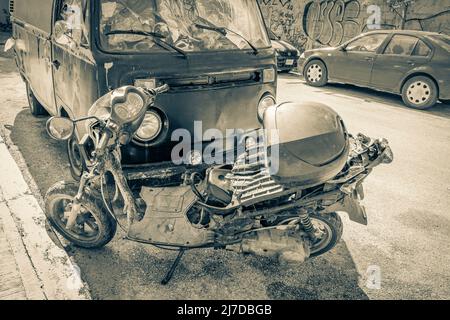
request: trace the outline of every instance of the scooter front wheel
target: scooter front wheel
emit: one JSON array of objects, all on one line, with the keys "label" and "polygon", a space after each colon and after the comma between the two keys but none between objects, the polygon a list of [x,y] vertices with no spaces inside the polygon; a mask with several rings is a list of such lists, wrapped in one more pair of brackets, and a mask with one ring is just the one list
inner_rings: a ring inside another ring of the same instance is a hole
[{"label": "scooter front wheel", "polygon": [[117,223],[106,210],[99,199],[89,192],[85,192],[80,200],[81,210],[77,218],[75,226],[69,229],[67,226],[68,218],[71,212],[73,200],[78,192],[78,184],[69,182],[59,182],[49,189],[45,197],[45,213],[47,218],[56,231],[69,241],[75,245],[84,248],[91,249],[103,247],[113,239],[116,233]]}]

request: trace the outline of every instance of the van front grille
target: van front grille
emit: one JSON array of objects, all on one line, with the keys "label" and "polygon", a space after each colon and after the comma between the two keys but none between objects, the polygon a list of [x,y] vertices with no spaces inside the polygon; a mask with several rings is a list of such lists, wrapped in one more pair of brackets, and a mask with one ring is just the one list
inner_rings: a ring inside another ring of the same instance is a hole
[{"label": "van front grille", "polygon": [[10,0],[9,3],[9,10],[10,14],[13,14],[14,10],[14,0]]}]

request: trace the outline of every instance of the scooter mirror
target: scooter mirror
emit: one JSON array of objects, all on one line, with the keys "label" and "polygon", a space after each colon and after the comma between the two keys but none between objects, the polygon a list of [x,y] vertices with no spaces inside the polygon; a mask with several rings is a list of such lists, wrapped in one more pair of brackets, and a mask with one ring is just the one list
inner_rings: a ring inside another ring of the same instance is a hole
[{"label": "scooter mirror", "polygon": [[59,117],[51,117],[47,122],[46,128],[49,135],[54,139],[60,141],[66,141],[70,139],[73,135],[75,130],[75,126],[73,121],[67,118]]}]

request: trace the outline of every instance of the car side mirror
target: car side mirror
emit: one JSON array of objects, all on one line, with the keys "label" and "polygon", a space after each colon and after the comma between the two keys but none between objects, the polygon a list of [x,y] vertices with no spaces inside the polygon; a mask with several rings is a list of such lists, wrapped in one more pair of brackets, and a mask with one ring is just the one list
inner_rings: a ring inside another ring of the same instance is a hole
[{"label": "car side mirror", "polygon": [[73,135],[75,131],[75,123],[71,119],[60,117],[51,117],[47,122],[46,127],[47,131],[51,138],[60,141],[66,141],[70,139]]}]

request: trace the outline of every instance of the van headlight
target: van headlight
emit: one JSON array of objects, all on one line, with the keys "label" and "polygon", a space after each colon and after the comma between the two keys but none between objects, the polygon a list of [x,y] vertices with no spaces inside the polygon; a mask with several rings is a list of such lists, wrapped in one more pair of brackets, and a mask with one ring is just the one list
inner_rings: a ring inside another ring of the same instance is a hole
[{"label": "van headlight", "polygon": [[276,104],[276,100],[275,97],[269,94],[266,94],[261,100],[258,106],[258,116],[260,120],[263,120],[264,118],[265,111],[270,107]]},{"label": "van headlight", "polygon": [[162,119],[160,115],[154,111],[148,111],[140,127],[136,132],[135,136],[139,141],[144,142],[149,142],[157,138],[161,132],[163,128],[163,123]]},{"label": "van headlight", "polygon": [[263,83],[270,83],[275,82],[276,78],[276,70],[273,68],[263,69]]}]

